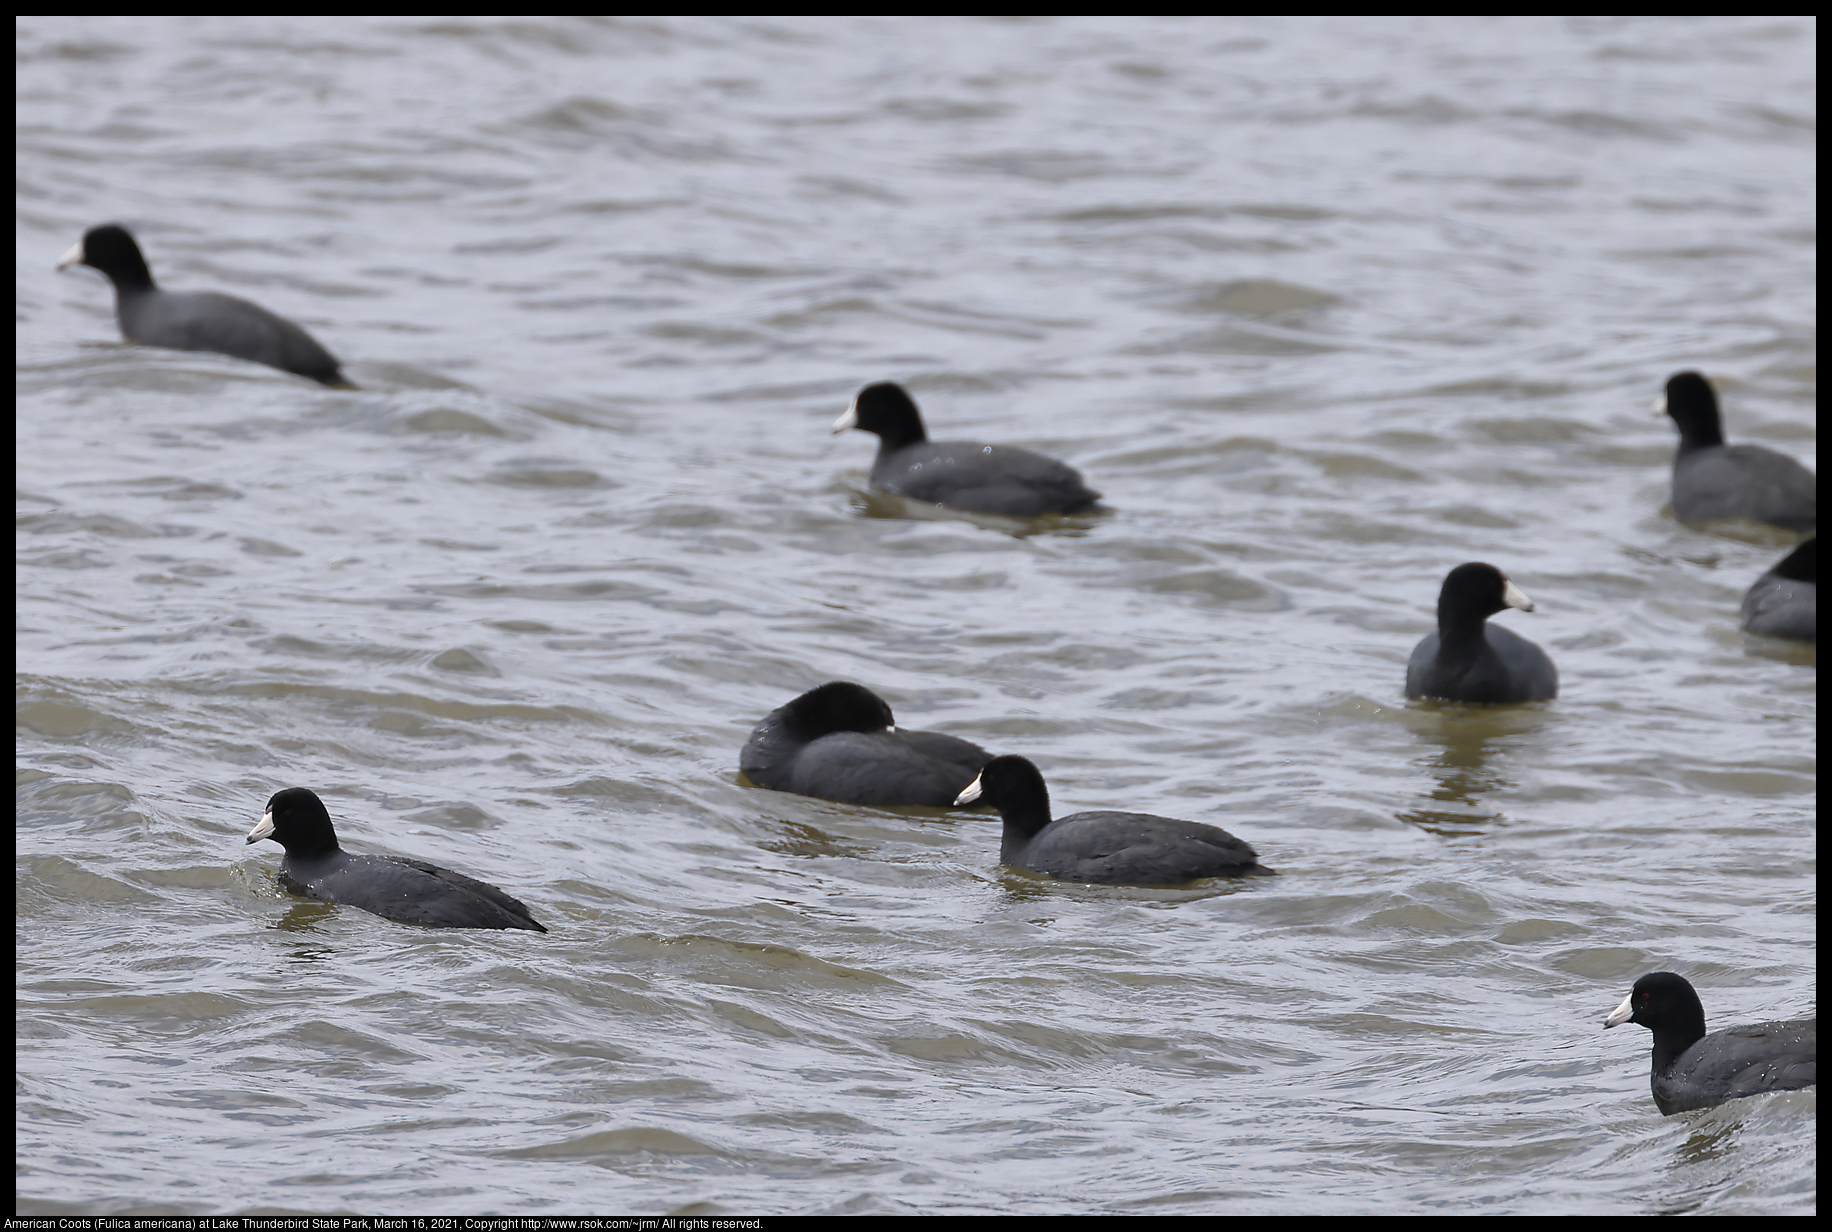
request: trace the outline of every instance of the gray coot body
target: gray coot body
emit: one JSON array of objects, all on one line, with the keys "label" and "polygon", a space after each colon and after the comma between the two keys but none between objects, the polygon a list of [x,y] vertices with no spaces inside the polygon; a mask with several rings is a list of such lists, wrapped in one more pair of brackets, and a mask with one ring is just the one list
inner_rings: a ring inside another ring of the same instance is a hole
[{"label": "gray coot body", "polygon": [[1487,624],[1487,617],[1510,606],[1531,612],[1533,603],[1494,566],[1473,561],[1451,570],[1442,586],[1437,609],[1438,631],[1420,640],[1408,663],[1404,696],[1470,703],[1517,703],[1552,699],[1558,694],[1557,670],[1542,648],[1504,628]]},{"label": "gray coot body", "polygon": [[928,441],[917,405],[896,383],[881,382],[861,389],[833,429],[835,434],[855,428],[879,435],[881,443],[870,474],[872,484],[905,497],[966,511],[1022,517],[1087,512],[1094,509],[1101,494],[1088,488],[1077,470],[1055,459],[1020,448],[969,442]]},{"label": "gray coot body", "polygon": [[1621,1005],[1604,1020],[1607,1028],[1633,1021],[1653,1031],[1651,1089],[1658,1108],[1665,1115],[1709,1107],[1734,1098],[1772,1091],[1796,1089],[1816,1084],[1816,1019],[1769,1022],[1726,1029],[1706,1035],[1703,1005],[1687,979],[1668,971],[1641,976]]},{"label": "gray coot body", "polygon": [[833,681],[813,689],[767,715],[754,729],[741,752],[740,769],[757,786],[846,803],[867,805],[953,807],[957,795],[992,756],[975,744],[941,733],[895,730],[891,709],[880,697],[856,683]]},{"label": "gray coot body", "polygon": [[1052,820],[1046,783],[1034,764],[1019,756],[1002,756],[989,761],[956,802],[964,805],[981,799],[995,806],[1004,821],[1000,862],[1012,867],[1039,872],[1064,880],[1104,884],[1175,885],[1202,878],[1273,875],[1274,871],[1260,864],[1252,846],[1212,825],[1145,814],[1106,811],[1082,813]]},{"label": "gray coot body", "polygon": [[1725,444],[1718,401],[1712,386],[1699,373],[1687,371],[1676,374],[1667,381],[1664,411],[1677,424],[1681,438],[1672,473],[1671,502],[1676,518],[1687,521],[1746,518],[1799,532],[1816,529],[1816,486],[1814,474],[1795,459],[1762,446]]},{"label": "gray coot body", "polygon": [[1811,642],[1816,642],[1816,541],[1816,537],[1803,543],[1755,582],[1742,601],[1742,627],[1753,634]]},{"label": "gray coot body", "polygon": [[100,270],[114,283],[118,320],[125,338],[135,343],[181,350],[214,352],[267,365],[338,388],[353,388],[340,371],[338,361],[300,327],[246,300],[215,292],[166,292],[157,287],[134,237],[117,224],[94,227],[59,261],[59,270],[80,263]]},{"label": "gray coot body", "polygon": [[305,788],[288,788],[273,795],[261,820],[246,837],[249,844],[271,837],[287,850],[280,868],[280,883],[290,892],[321,901],[352,906],[392,920],[445,928],[518,929],[546,932],[523,903],[492,885],[426,862],[398,857],[353,854],[340,849],[327,809],[316,794]]}]

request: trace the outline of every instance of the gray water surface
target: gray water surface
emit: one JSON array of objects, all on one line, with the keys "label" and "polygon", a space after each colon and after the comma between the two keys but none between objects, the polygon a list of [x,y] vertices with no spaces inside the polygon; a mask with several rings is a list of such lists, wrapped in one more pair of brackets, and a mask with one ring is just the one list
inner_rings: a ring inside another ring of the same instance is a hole
[{"label": "gray water surface", "polygon": [[[17,26],[18,841],[16,1204],[22,1213],[1812,1213],[1817,1093],[1789,1092],[1663,1119],[1648,1094],[1649,1035],[1600,1025],[1639,973],[1681,970],[1717,1025],[1810,1013],[1815,999],[1815,651],[1741,634],[1737,602],[1791,539],[1680,526],[1663,507],[1675,433],[1648,408],[1673,370],[1700,368],[1719,386],[1731,434],[1815,462],[1816,25],[1808,19],[474,19],[22,18]],[[1225,825],[1282,876],[1169,890],[1064,885],[999,867],[994,815],[849,807],[740,785],[737,750],[762,714],[835,677],[882,692],[904,726],[943,730],[1038,762],[1060,812],[1123,807]],[[1042,529],[886,515],[863,491],[874,440],[827,430],[859,385],[906,382],[936,436],[1024,444],[1082,468],[1113,512]],[[276,845],[242,843],[271,792],[298,784],[323,794],[349,848],[425,858],[502,884],[551,934],[428,930],[283,894]],[[87,226],[131,226],[165,286],[242,294],[310,328],[363,388],[340,392],[225,357],[123,346],[101,276],[52,266]],[[1538,608],[1496,618],[1554,655],[1563,691],[1551,704],[1483,710],[1404,702],[1399,687],[1447,570],[1468,559],[1502,566]]]}]

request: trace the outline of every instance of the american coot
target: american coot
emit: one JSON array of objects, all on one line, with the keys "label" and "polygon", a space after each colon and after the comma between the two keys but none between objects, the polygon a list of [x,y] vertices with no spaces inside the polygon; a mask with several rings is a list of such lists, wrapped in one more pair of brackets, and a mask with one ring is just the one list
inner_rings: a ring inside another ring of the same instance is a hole
[{"label": "american coot", "polygon": [[886,806],[914,805],[952,807],[959,792],[992,756],[975,744],[941,733],[896,730],[889,706],[873,692],[855,683],[833,681],[809,691],[767,715],[752,732],[741,753],[740,769],[757,786],[847,803]]},{"label": "american coot", "polygon": [[1665,1115],[1708,1107],[1742,1096],[1806,1087],[1816,1084],[1816,1019],[1769,1022],[1705,1033],[1705,1016],[1698,995],[1686,979],[1669,971],[1641,976],[1618,1008],[1604,1020],[1606,1029],[1629,1021],[1648,1027],[1653,1033],[1651,1088],[1658,1109]]},{"label": "american coot", "polygon": [[1138,813],[1088,812],[1051,820],[1047,786],[1035,765],[1023,757],[1007,755],[991,759],[956,800],[957,805],[984,799],[998,810],[1003,821],[1001,863],[1066,880],[1107,884],[1174,885],[1201,878],[1270,875],[1275,871],[1261,865],[1253,848],[1225,831],[1206,824]]},{"label": "american coot", "polygon": [[1752,633],[1772,637],[1816,642],[1816,542],[1815,538],[1807,540],[1757,580],[1745,595],[1742,604],[1742,627]]},{"label": "american coot", "polygon": [[1416,647],[1408,663],[1404,696],[1470,703],[1513,703],[1553,699],[1558,694],[1557,670],[1543,649],[1505,628],[1487,624],[1487,617],[1510,606],[1531,612],[1534,605],[1497,567],[1474,561],[1456,567],[1445,577],[1437,608],[1438,631],[1426,636]]},{"label": "american coot", "polygon": [[1101,494],[1088,488],[1076,470],[1057,460],[1020,448],[968,442],[929,442],[915,401],[896,383],[882,382],[862,388],[833,427],[834,434],[856,428],[878,435],[882,441],[871,471],[872,484],[903,496],[966,511],[1017,516],[1088,512],[1094,508]]},{"label": "american coot", "polygon": [[399,857],[353,854],[340,849],[328,811],[314,792],[304,788],[288,788],[273,795],[260,822],[247,834],[247,844],[270,838],[286,848],[278,879],[289,892],[321,901],[352,906],[397,921],[449,928],[546,930],[532,918],[525,904],[492,885],[426,862]]},{"label": "american coot", "polygon": [[1793,458],[1759,445],[1725,445],[1717,397],[1711,385],[1697,372],[1676,373],[1667,383],[1663,409],[1679,428],[1681,440],[1672,471],[1671,502],[1676,517],[1687,522],[1744,517],[1802,533],[1816,528],[1816,486],[1814,474]]},{"label": "american coot", "polygon": [[272,366],[338,388],[354,388],[339,371],[338,361],[299,326],[245,300],[216,292],[169,292],[158,289],[134,237],[118,224],[95,226],[59,261],[59,270],[78,264],[94,267],[109,277],[116,291],[117,315],[124,337],[138,344],[183,350],[215,352]]}]

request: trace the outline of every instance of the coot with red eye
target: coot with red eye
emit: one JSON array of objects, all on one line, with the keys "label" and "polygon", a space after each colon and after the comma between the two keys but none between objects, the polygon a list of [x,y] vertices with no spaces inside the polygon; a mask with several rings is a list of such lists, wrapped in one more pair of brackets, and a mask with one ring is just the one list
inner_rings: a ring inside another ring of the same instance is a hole
[{"label": "coot with red eye", "polygon": [[1672,972],[1657,972],[1640,977],[1620,1006],[1604,1020],[1606,1029],[1629,1021],[1648,1027],[1653,1033],[1651,1088],[1657,1106],[1664,1115],[1714,1106],[1734,1098],[1816,1085],[1816,1018],[1776,1021],[1730,1028],[1706,1035],[1703,1005],[1689,981]]}]

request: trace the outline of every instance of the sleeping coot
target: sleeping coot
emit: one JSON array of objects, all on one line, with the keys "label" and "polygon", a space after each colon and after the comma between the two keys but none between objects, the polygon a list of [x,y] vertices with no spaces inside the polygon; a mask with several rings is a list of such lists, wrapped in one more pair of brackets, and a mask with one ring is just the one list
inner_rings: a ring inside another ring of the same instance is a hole
[{"label": "sleeping coot", "polygon": [[1004,823],[1000,861],[1008,866],[1039,872],[1064,880],[1106,884],[1175,885],[1201,878],[1272,875],[1274,871],[1260,864],[1253,847],[1212,825],[1145,814],[1106,811],[1082,813],[1051,820],[1047,786],[1035,765],[1023,757],[1007,755],[990,760],[955,802],[965,804],[984,799],[998,810]]},{"label": "sleeping coot", "polygon": [[1816,542],[1815,538],[1807,540],[1757,580],[1746,593],[1742,603],[1742,627],[1753,634],[1812,642],[1816,642]]},{"label": "sleeping coot", "polygon": [[1676,373],[1667,383],[1663,409],[1679,428],[1681,440],[1672,471],[1671,502],[1676,517],[1684,521],[1747,518],[1799,532],[1813,531],[1816,523],[1816,487],[1814,474],[1793,458],[1759,445],[1725,445],[1717,397],[1711,385],[1697,372]]},{"label": "sleeping coot", "polygon": [[1816,1084],[1816,1019],[1766,1022],[1705,1034],[1705,1016],[1698,995],[1686,979],[1668,971],[1641,976],[1618,1008],[1605,1018],[1605,1029],[1633,1021],[1653,1031],[1651,1089],[1659,1110],[1666,1115],[1713,1106],[1730,1099],[1772,1091],[1796,1089]]},{"label": "sleeping coot", "polygon": [[247,834],[247,844],[271,837],[287,850],[278,875],[281,885],[290,892],[321,901],[352,906],[397,921],[449,928],[548,930],[533,919],[525,905],[494,886],[426,862],[399,857],[352,854],[340,849],[328,811],[314,792],[303,788],[288,788],[273,795],[260,822]]},{"label": "sleeping coot", "polygon": [[1510,606],[1531,612],[1534,605],[1497,567],[1476,561],[1457,566],[1445,577],[1437,608],[1438,631],[1423,638],[1409,658],[1404,696],[1470,703],[1513,703],[1553,699],[1557,694],[1557,671],[1546,652],[1504,627],[1487,624],[1487,617]]},{"label": "sleeping coot", "polygon": [[1093,511],[1101,494],[1088,488],[1078,472],[1064,463],[1024,449],[971,442],[929,442],[915,401],[896,383],[882,382],[862,388],[832,429],[835,434],[855,428],[878,435],[881,443],[871,471],[871,484],[906,497],[965,511],[1023,517]]},{"label": "sleeping coot", "polygon": [[884,806],[917,805],[952,807],[958,794],[992,756],[975,744],[941,733],[895,730],[891,708],[873,692],[856,683],[833,681],[809,691],[767,715],[752,732],[740,755],[742,773],[758,786],[847,803]]},{"label": "sleeping coot", "polygon": [[215,292],[168,292],[157,288],[134,237],[118,224],[95,226],[59,261],[59,270],[79,263],[98,269],[112,281],[116,294],[117,315],[124,337],[138,344],[183,350],[215,352],[264,364],[338,388],[354,388],[339,371],[338,361],[300,327],[246,300]]}]

